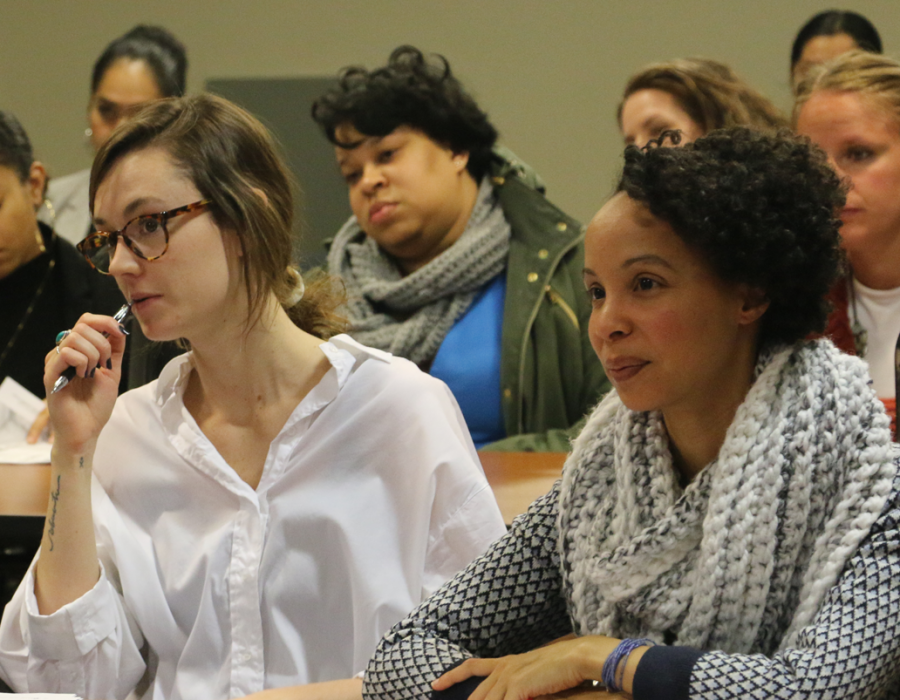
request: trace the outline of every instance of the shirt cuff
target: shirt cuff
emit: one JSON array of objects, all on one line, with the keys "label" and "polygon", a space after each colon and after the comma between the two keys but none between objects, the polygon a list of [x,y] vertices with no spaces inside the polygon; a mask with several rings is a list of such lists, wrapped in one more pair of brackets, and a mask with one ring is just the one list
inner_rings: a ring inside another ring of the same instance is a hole
[{"label": "shirt cuff", "polygon": [[696,662],[704,652],[686,646],[652,646],[643,655],[636,669],[633,684],[632,700],[685,700],[689,698],[690,681],[693,668]]},{"label": "shirt cuff", "polygon": [[458,683],[443,691],[432,691],[431,696],[431,700],[465,700],[469,697],[485,678],[480,676],[473,676]]},{"label": "shirt cuff", "polygon": [[80,597],[49,615],[40,615],[34,591],[34,566],[27,572],[25,581],[26,605],[31,650],[36,657],[45,660],[71,661],[82,657],[114,632],[117,624],[117,606],[114,592],[101,565],[100,577],[95,586]]}]

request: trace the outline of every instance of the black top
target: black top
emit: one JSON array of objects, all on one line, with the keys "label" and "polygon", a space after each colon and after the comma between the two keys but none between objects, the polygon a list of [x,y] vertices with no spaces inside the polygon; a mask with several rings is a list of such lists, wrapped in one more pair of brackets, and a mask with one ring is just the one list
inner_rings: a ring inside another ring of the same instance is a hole
[{"label": "black top", "polygon": [[[0,280],[0,356],[5,355],[0,366],[0,382],[8,375],[37,396],[44,398],[43,375],[44,357],[54,346],[57,332],[73,327],[82,313],[88,312],[113,315],[125,301],[114,280],[95,271],[68,241],[55,236],[49,227],[40,223],[47,251]],[[12,339],[24,318],[24,323],[17,337]],[[34,305],[26,320],[25,315],[33,301]]]}]

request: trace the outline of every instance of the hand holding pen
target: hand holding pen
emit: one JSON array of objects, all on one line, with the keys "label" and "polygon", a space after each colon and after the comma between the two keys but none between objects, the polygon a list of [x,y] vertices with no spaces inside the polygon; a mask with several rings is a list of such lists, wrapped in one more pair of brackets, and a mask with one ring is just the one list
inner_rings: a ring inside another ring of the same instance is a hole
[{"label": "hand holding pen", "polygon": [[[66,386],[71,380],[77,376],[77,368],[74,366],[69,366],[59,377],[54,384],[50,393],[55,394]],[[123,324],[131,312],[131,303],[129,302],[122,306],[117,313],[112,317],[117,323],[122,334],[129,335]],[[56,340],[56,353],[61,355],[61,344],[70,334],[71,330],[66,330],[59,333]],[[85,370],[85,378],[92,377],[95,370],[89,372]],[[109,333],[102,330],[101,335],[105,338],[109,338]],[[111,370],[111,360],[107,359],[107,368]]]},{"label": "hand holding pen", "polygon": [[81,316],[72,329],[59,335],[57,346],[46,355],[44,382],[47,393],[51,425],[55,435],[54,454],[85,455],[95,444],[103,427],[109,419],[117,399],[127,332],[122,324],[129,315],[130,305],[126,304],[114,317],[87,313]]}]

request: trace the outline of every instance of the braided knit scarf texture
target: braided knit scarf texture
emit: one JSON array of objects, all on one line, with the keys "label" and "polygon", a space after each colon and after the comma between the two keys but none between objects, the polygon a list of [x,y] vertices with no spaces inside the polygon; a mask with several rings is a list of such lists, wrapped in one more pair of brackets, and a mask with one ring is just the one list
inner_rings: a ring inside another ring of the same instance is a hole
[{"label": "braided knit scarf texture", "polygon": [[718,456],[682,491],[673,466],[664,423],[659,412],[630,412],[613,391],[593,411],[566,464],[560,497],[559,544],[570,613],[578,633],[664,640],[667,632],[677,634],[677,644],[732,653],[768,653],[793,645],[800,630],[811,621],[887,501],[896,469],[887,416],[872,390],[864,363],[837,350],[828,340],[819,340],[761,353],[753,386],[737,411]]},{"label": "braided knit scarf texture", "polygon": [[505,268],[509,252],[510,229],[489,179],[485,177],[480,186],[476,202],[466,228],[458,240],[434,260],[404,277],[391,257],[361,230],[355,217],[351,217],[336,235],[328,256],[328,271],[341,277],[346,285],[348,298],[347,313],[353,337],[363,344],[390,352],[421,365],[433,358],[449,330],[471,305],[480,290]]}]

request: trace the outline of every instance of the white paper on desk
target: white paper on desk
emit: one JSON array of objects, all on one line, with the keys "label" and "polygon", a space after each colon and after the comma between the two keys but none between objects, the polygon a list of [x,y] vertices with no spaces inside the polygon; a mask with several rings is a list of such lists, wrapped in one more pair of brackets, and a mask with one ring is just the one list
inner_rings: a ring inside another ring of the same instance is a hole
[{"label": "white paper on desk", "polygon": [[10,694],[9,693],[0,693],[0,699],[27,700],[81,700],[80,696],[72,694],[38,693]]},{"label": "white paper on desk", "polygon": [[34,444],[28,444],[23,441],[20,443],[0,445],[0,464],[46,464],[50,462],[52,448],[50,444],[45,442]]},{"label": "white paper on desk", "polygon": [[44,441],[32,446],[25,442],[27,433],[37,416],[44,408],[44,403],[12,378],[6,377],[0,384],[0,463],[49,463],[50,445]]}]

